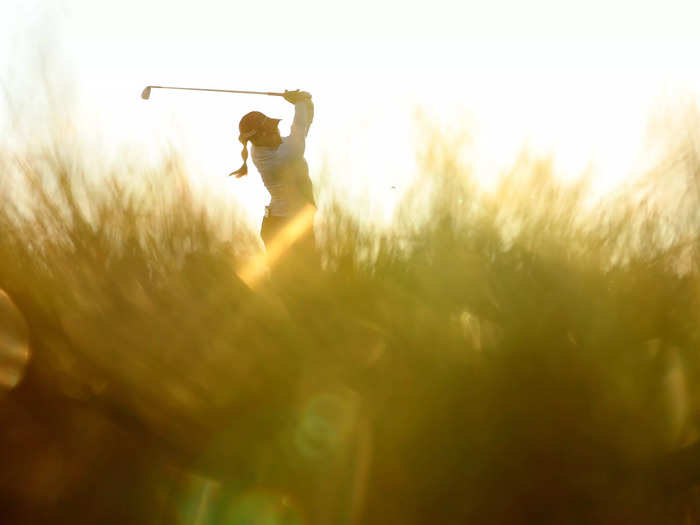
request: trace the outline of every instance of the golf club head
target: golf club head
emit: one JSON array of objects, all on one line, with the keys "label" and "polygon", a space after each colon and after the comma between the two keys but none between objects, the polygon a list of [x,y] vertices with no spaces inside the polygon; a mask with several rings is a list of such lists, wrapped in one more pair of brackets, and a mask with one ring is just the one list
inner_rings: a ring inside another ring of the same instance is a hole
[{"label": "golf club head", "polygon": [[150,96],[151,90],[151,86],[146,86],[141,95],[142,99],[148,100]]}]

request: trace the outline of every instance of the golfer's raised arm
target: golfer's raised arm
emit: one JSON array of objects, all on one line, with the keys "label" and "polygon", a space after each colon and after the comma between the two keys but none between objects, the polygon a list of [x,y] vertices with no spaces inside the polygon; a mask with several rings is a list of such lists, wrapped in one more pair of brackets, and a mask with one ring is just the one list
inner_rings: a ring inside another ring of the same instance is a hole
[{"label": "golfer's raised arm", "polygon": [[294,104],[295,108],[295,115],[291,127],[289,139],[293,142],[298,143],[303,149],[306,135],[307,135],[314,116],[314,106],[309,93],[301,91],[295,91],[293,92],[286,92],[285,99]]},{"label": "golfer's raised arm", "polygon": [[295,102],[295,114],[291,129],[291,135],[298,134],[303,137],[306,137],[313,119],[314,111],[314,105],[310,98]]}]

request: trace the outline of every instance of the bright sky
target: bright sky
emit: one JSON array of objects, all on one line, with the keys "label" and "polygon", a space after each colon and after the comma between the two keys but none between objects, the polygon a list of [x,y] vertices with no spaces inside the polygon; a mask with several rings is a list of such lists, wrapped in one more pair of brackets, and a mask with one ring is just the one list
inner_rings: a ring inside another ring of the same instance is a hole
[{"label": "bright sky", "polygon": [[238,119],[252,108],[283,119],[282,131],[289,130],[293,108],[280,98],[251,96],[154,91],[149,102],[138,97],[146,84],[272,91],[300,88],[312,92],[317,114],[309,135],[306,155],[313,177],[326,165],[336,187],[379,204],[387,213],[415,171],[414,109],[418,106],[447,129],[465,129],[472,137],[476,173],[487,187],[525,145],[540,155],[552,152],[562,175],[575,175],[593,163],[601,187],[608,187],[640,169],[644,133],[650,111],[661,101],[700,94],[700,39],[697,35],[698,2],[596,0],[573,2],[554,0],[465,1],[439,0],[418,4],[402,1],[360,0],[340,4],[323,0],[248,2],[189,2],[126,0],[111,2],[92,0],[2,0],[0,11],[0,76],[10,93],[35,81],[37,50],[49,51],[55,66],[80,99],[76,122],[110,142],[155,147],[170,137],[184,148],[195,179],[224,199],[240,198],[253,217],[258,217],[268,197],[257,175],[238,181],[225,176],[240,165],[240,148],[235,139]]}]

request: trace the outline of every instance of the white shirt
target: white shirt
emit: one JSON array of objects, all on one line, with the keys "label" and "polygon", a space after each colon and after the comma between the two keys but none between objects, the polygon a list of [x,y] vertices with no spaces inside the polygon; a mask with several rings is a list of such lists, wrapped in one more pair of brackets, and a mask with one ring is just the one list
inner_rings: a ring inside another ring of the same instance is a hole
[{"label": "white shirt", "polygon": [[270,215],[277,216],[288,216],[293,215],[305,205],[309,203],[313,204],[312,184],[308,174],[308,166],[304,158],[305,141],[313,116],[314,109],[311,100],[304,100],[295,104],[295,116],[291,127],[290,136],[282,138],[282,142],[277,148],[252,145],[252,159],[271,197],[269,208]]}]

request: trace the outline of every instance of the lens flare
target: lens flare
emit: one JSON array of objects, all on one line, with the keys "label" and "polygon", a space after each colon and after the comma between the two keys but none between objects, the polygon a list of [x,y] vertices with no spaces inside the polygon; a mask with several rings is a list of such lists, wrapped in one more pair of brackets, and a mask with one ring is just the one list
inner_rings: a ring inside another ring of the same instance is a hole
[{"label": "lens flare", "polygon": [[295,440],[297,448],[302,455],[308,459],[320,459],[325,458],[337,451],[343,443],[348,431],[354,420],[356,408],[356,402],[353,396],[348,393],[322,393],[311,398],[307,403],[303,411],[296,431]]},{"label": "lens flare", "polygon": [[310,230],[313,226],[314,216],[316,211],[315,207],[309,204],[300,210],[297,214],[277,235],[268,246],[265,252],[255,257],[244,266],[238,273],[239,278],[251,288],[255,287],[267,273],[268,269],[273,267],[278,262],[294,243]]},{"label": "lens flare", "polygon": [[0,289],[0,392],[10,390],[16,387],[24,376],[25,370],[30,358],[30,351],[28,339],[28,326],[22,314],[6,293]]}]

